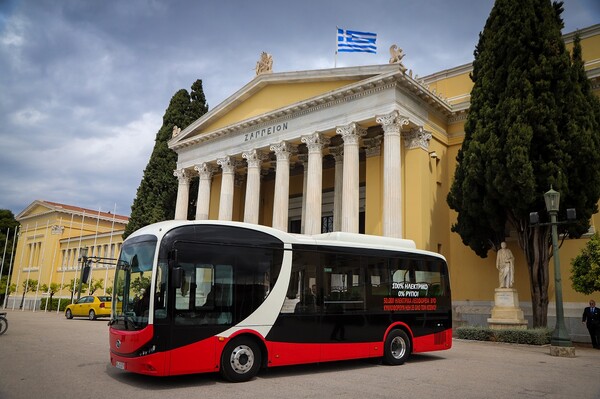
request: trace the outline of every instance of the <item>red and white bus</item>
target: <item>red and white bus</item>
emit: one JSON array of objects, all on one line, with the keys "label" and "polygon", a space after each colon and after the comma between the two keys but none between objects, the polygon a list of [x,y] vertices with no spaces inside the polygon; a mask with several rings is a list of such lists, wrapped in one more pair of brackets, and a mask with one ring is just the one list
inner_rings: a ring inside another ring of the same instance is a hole
[{"label": "red and white bus", "polygon": [[123,244],[115,275],[110,326],[110,358],[115,367],[137,373],[162,376],[219,371],[225,379],[236,382],[249,380],[257,374],[260,368],[361,358],[380,357],[388,364],[403,364],[411,353],[450,349],[452,344],[451,296],[447,263],[440,254],[415,249],[415,243],[409,240],[345,233],[329,233],[311,236],[291,234],[263,226],[233,222],[211,221],[167,221],[144,227],[127,238]]}]

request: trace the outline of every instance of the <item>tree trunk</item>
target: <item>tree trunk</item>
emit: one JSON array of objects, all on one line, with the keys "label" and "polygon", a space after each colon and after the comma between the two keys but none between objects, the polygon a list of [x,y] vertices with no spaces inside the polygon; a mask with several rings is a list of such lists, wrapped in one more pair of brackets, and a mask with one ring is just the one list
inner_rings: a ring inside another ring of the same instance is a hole
[{"label": "tree trunk", "polygon": [[543,327],[547,327],[548,297],[549,273],[548,267],[550,255],[549,244],[551,230],[549,226],[537,226],[533,228],[526,227],[519,231],[519,243],[524,252],[527,262],[530,280],[530,285],[534,328]]},{"label": "tree trunk", "polygon": [[24,290],[22,297],[21,303],[20,304],[19,309],[22,309],[24,304],[24,300],[26,292]]}]

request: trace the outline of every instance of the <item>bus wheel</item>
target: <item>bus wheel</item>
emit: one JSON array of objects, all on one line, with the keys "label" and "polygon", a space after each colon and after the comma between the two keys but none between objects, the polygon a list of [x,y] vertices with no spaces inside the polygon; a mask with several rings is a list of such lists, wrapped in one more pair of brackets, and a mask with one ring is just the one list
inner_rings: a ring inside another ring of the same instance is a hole
[{"label": "bus wheel", "polygon": [[227,380],[233,382],[241,382],[250,380],[258,373],[261,362],[261,353],[257,344],[251,339],[242,336],[241,338],[235,339],[228,343],[223,351],[221,358],[221,375]]},{"label": "bus wheel", "polygon": [[390,333],[386,339],[384,346],[384,359],[387,364],[394,365],[402,365],[407,359],[411,352],[411,343],[409,338],[403,330],[397,329],[390,332]]}]

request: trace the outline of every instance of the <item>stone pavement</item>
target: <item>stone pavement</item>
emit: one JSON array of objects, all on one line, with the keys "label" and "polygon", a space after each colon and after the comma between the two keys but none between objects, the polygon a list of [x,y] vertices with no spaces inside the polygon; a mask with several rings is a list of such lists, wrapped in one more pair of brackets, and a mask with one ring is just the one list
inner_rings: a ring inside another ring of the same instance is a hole
[{"label": "stone pavement", "polygon": [[261,371],[256,379],[247,383],[233,384],[224,381],[216,374],[210,374],[157,378],[132,374],[115,369],[109,364],[107,320],[66,319],[62,314],[24,311],[8,311],[9,328],[6,334],[0,336],[0,399],[127,398],[161,399],[194,398],[286,398],[441,398],[510,398],[585,399],[600,398],[600,351],[587,347],[577,347],[575,359],[549,356],[549,347],[455,340],[452,350],[415,355],[403,366],[386,366],[376,359],[275,368]]}]

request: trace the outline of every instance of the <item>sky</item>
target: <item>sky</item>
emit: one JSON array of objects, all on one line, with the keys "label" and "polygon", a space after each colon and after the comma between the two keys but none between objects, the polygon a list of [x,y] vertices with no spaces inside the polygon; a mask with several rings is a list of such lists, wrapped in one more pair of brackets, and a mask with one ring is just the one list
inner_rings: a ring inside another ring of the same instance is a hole
[{"label": "sky", "polygon": [[[128,215],[171,97],[180,89],[189,90],[194,81],[201,79],[210,111],[254,78],[256,64],[263,50],[273,56],[273,72],[334,68],[336,27],[377,33],[377,54],[339,53],[337,67],[388,63],[390,45],[397,44],[404,52],[403,64],[421,77],[472,62],[473,51],[493,5],[493,0],[309,0],[295,1],[273,0],[0,0],[0,209],[8,209],[17,215],[35,200],[45,200]],[[564,34],[600,23],[600,0],[564,0]]]}]

